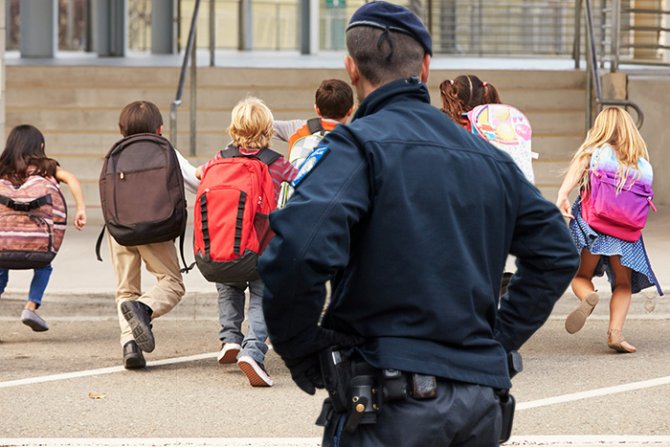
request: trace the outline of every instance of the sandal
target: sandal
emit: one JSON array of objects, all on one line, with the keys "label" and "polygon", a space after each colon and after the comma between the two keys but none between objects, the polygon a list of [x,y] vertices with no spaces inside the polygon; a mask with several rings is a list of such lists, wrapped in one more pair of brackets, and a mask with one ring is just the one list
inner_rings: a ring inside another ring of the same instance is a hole
[{"label": "sandal", "polygon": [[611,329],[608,333],[608,347],[620,353],[632,353],[636,352],[636,348],[632,345],[624,340],[621,330],[615,329]]},{"label": "sandal", "polygon": [[597,292],[592,292],[568,315],[565,324],[566,331],[572,335],[582,329],[587,319],[591,314],[599,301],[599,297]]}]

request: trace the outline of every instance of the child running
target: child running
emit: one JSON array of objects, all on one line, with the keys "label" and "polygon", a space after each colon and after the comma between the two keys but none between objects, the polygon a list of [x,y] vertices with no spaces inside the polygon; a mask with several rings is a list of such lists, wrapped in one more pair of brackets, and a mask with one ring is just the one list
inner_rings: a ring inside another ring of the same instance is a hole
[{"label": "child running", "polygon": [[[156,345],[151,321],[169,312],[180,302],[185,292],[183,280],[179,265],[176,247],[173,240],[129,246],[120,245],[110,234],[108,240],[116,281],[116,300],[119,324],[121,330],[120,339],[123,355],[123,364],[126,369],[141,369],[147,367],[143,352],[152,352]],[[132,135],[151,134],[162,136],[163,128],[163,120],[159,108],[152,102],[141,100],[126,105],[120,112],[118,124],[121,135],[125,138]],[[185,188],[192,192],[196,191],[198,182],[195,176],[195,168],[175,149]],[[148,290],[143,292],[141,285],[141,266],[144,262],[147,271],[155,277],[156,283]]]},{"label": "child running", "polygon": [[[5,148],[0,157],[0,178],[8,180],[15,186],[20,186],[32,175],[38,175],[56,183],[61,182],[66,183],[72,192],[76,205],[76,209],[74,221],[75,228],[80,230],[85,226],[87,219],[85,209],[85,204],[80,182],[74,175],[60,167],[57,161],[46,156],[44,135],[35,127],[24,123],[12,129],[8,137]],[[36,310],[41,306],[42,300],[52,272],[52,266],[50,264],[44,267],[35,269],[28,293],[28,298],[21,316],[21,321],[34,331],[41,332],[49,329],[46,321],[37,314]],[[4,291],[8,282],[9,270],[0,268],[0,297]]]},{"label": "child running", "polygon": [[599,296],[592,281],[592,277],[607,274],[611,286],[610,317],[608,329],[608,346],[617,352],[632,353],[636,351],[635,346],[625,340],[622,332],[631,301],[631,295],[651,286],[656,286],[658,293],[662,293],[648,259],[642,238],[632,242],[602,233],[591,228],[583,218],[581,193],[571,207],[568,197],[577,186],[581,192],[590,190],[590,172],[597,168],[614,174],[620,192],[623,185],[630,189],[631,183],[638,182],[651,185],[653,174],[646,145],[631,117],[623,108],[609,107],[599,113],[584,142],[574,155],[558,194],[556,204],[564,216],[571,219],[569,224],[574,241],[581,254],[579,269],[570,286],[581,303],[567,316],[565,326],[568,333],[573,334],[580,330],[599,301]]},{"label": "child running", "polygon": [[[216,283],[218,295],[220,330],[219,335],[222,345],[218,358],[220,364],[236,363],[248,378],[250,384],[255,387],[271,387],[273,382],[264,365],[265,355],[268,349],[266,342],[268,335],[262,308],[264,285],[257,273],[247,281],[236,283]],[[258,98],[249,97],[237,104],[232,111],[232,118],[228,132],[233,141],[224,151],[232,151],[241,156],[254,156],[269,146],[273,133],[273,116],[269,108]],[[275,198],[278,196],[281,183],[293,181],[297,171],[282,155],[267,167],[273,182]],[[248,320],[249,326],[246,336],[241,332],[241,326],[244,319],[245,291],[248,287],[249,293]],[[212,161],[222,157],[221,151],[212,160],[196,170],[196,177],[200,179],[205,175]]]}]

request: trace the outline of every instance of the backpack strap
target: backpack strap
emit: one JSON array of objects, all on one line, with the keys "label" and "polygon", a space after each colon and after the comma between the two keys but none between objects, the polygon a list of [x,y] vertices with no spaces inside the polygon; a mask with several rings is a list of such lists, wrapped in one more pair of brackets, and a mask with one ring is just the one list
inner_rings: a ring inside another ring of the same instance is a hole
[{"label": "backpack strap", "polygon": [[184,251],[185,230],[186,231],[185,227],[182,233],[179,238],[179,242],[180,254],[182,262],[184,266],[184,268],[180,269],[181,274],[182,273],[189,273],[190,270],[194,268],[196,262],[192,262],[189,266],[185,260]]},{"label": "backpack strap", "polygon": [[241,153],[238,147],[234,146],[230,146],[224,150],[221,150],[220,153],[221,158],[232,158],[237,157],[254,158],[258,159],[267,165],[274,163],[281,155],[281,154],[271,149],[266,148],[261,149],[258,153],[249,155]]},{"label": "backpack strap", "polygon": [[308,128],[310,134],[314,134],[323,132],[325,130],[322,124],[321,118],[312,118],[308,120],[307,120],[306,124]]},{"label": "backpack strap", "polygon": [[102,262],[100,251],[103,238],[106,226],[106,225],[103,224],[102,228],[96,242],[95,249],[96,257],[98,261]]},{"label": "backpack strap", "polygon": [[11,198],[4,196],[0,195],[0,204],[4,205],[9,208],[15,211],[23,211],[25,212],[40,208],[44,205],[51,204],[52,200],[51,195],[46,194],[29,202],[24,202],[16,201]]}]

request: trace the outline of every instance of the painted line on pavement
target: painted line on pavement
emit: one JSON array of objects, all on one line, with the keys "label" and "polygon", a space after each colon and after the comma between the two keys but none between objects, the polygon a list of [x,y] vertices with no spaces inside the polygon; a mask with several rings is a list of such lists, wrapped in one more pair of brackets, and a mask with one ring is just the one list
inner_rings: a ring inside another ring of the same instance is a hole
[{"label": "painted line on pavement", "polygon": [[[122,372],[127,370],[122,366],[111,367],[65,373],[21,379],[0,382],[0,389],[26,385],[31,385],[41,383],[100,375]],[[211,358],[215,358],[218,352],[201,354],[146,362],[148,367],[157,366],[169,365],[189,362],[207,359]]]},{"label": "painted line on pavement", "polygon": [[[321,443],[321,438],[295,437],[297,438],[4,438],[0,438],[0,446],[21,447],[45,446],[52,447],[81,447],[88,446],[103,447],[144,446],[171,447],[194,447],[198,446],[207,447],[318,447]],[[551,436],[513,436],[505,446],[552,446],[556,447],[621,446],[637,447],[650,446],[670,446],[670,436],[604,435],[589,435],[585,436],[563,435],[553,435]]]},{"label": "painted line on pavement", "polygon": [[600,388],[587,391],[568,394],[547,398],[526,402],[521,402],[516,405],[516,410],[523,410],[564,403],[585,399],[632,391],[666,385],[670,385],[670,376],[659,378],[608,387]]},{"label": "painted line on pavement", "polygon": [[[670,375],[659,378],[579,392],[524,402],[517,403],[516,410],[523,410],[559,404],[580,400],[632,391],[670,384]],[[91,370],[79,371],[0,382],[0,389],[63,380],[115,373],[126,371],[121,365],[112,367],[100,368]],[[212,352],[203,354],[158,360],[147,362],[147,367],[169,365],[197,361],[216,357],[219,352]]]}]

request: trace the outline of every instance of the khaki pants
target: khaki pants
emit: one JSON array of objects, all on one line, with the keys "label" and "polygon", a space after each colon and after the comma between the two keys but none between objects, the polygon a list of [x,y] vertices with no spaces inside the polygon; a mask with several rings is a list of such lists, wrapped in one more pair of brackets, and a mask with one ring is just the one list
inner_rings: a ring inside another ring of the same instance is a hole
[{"label": "khaki pants", "polygon": [[[138,300],[150,307],[153,311],[152,320],[170,311],[179,303],[185,292],[185,288],[179,266],[177,252],[174,241],[170,241],[136,246],[121,246],[109,235],[109,246],[117,284],[116,293],[116,303],[121,334],[120,341],[122,346],[133,338],[131,329],[120,310],[120,303],[129,300]],[[141,288],[141,261],[144,261],[147,271],[155,277],[157,282],[151,289],[143,294]]]}]

